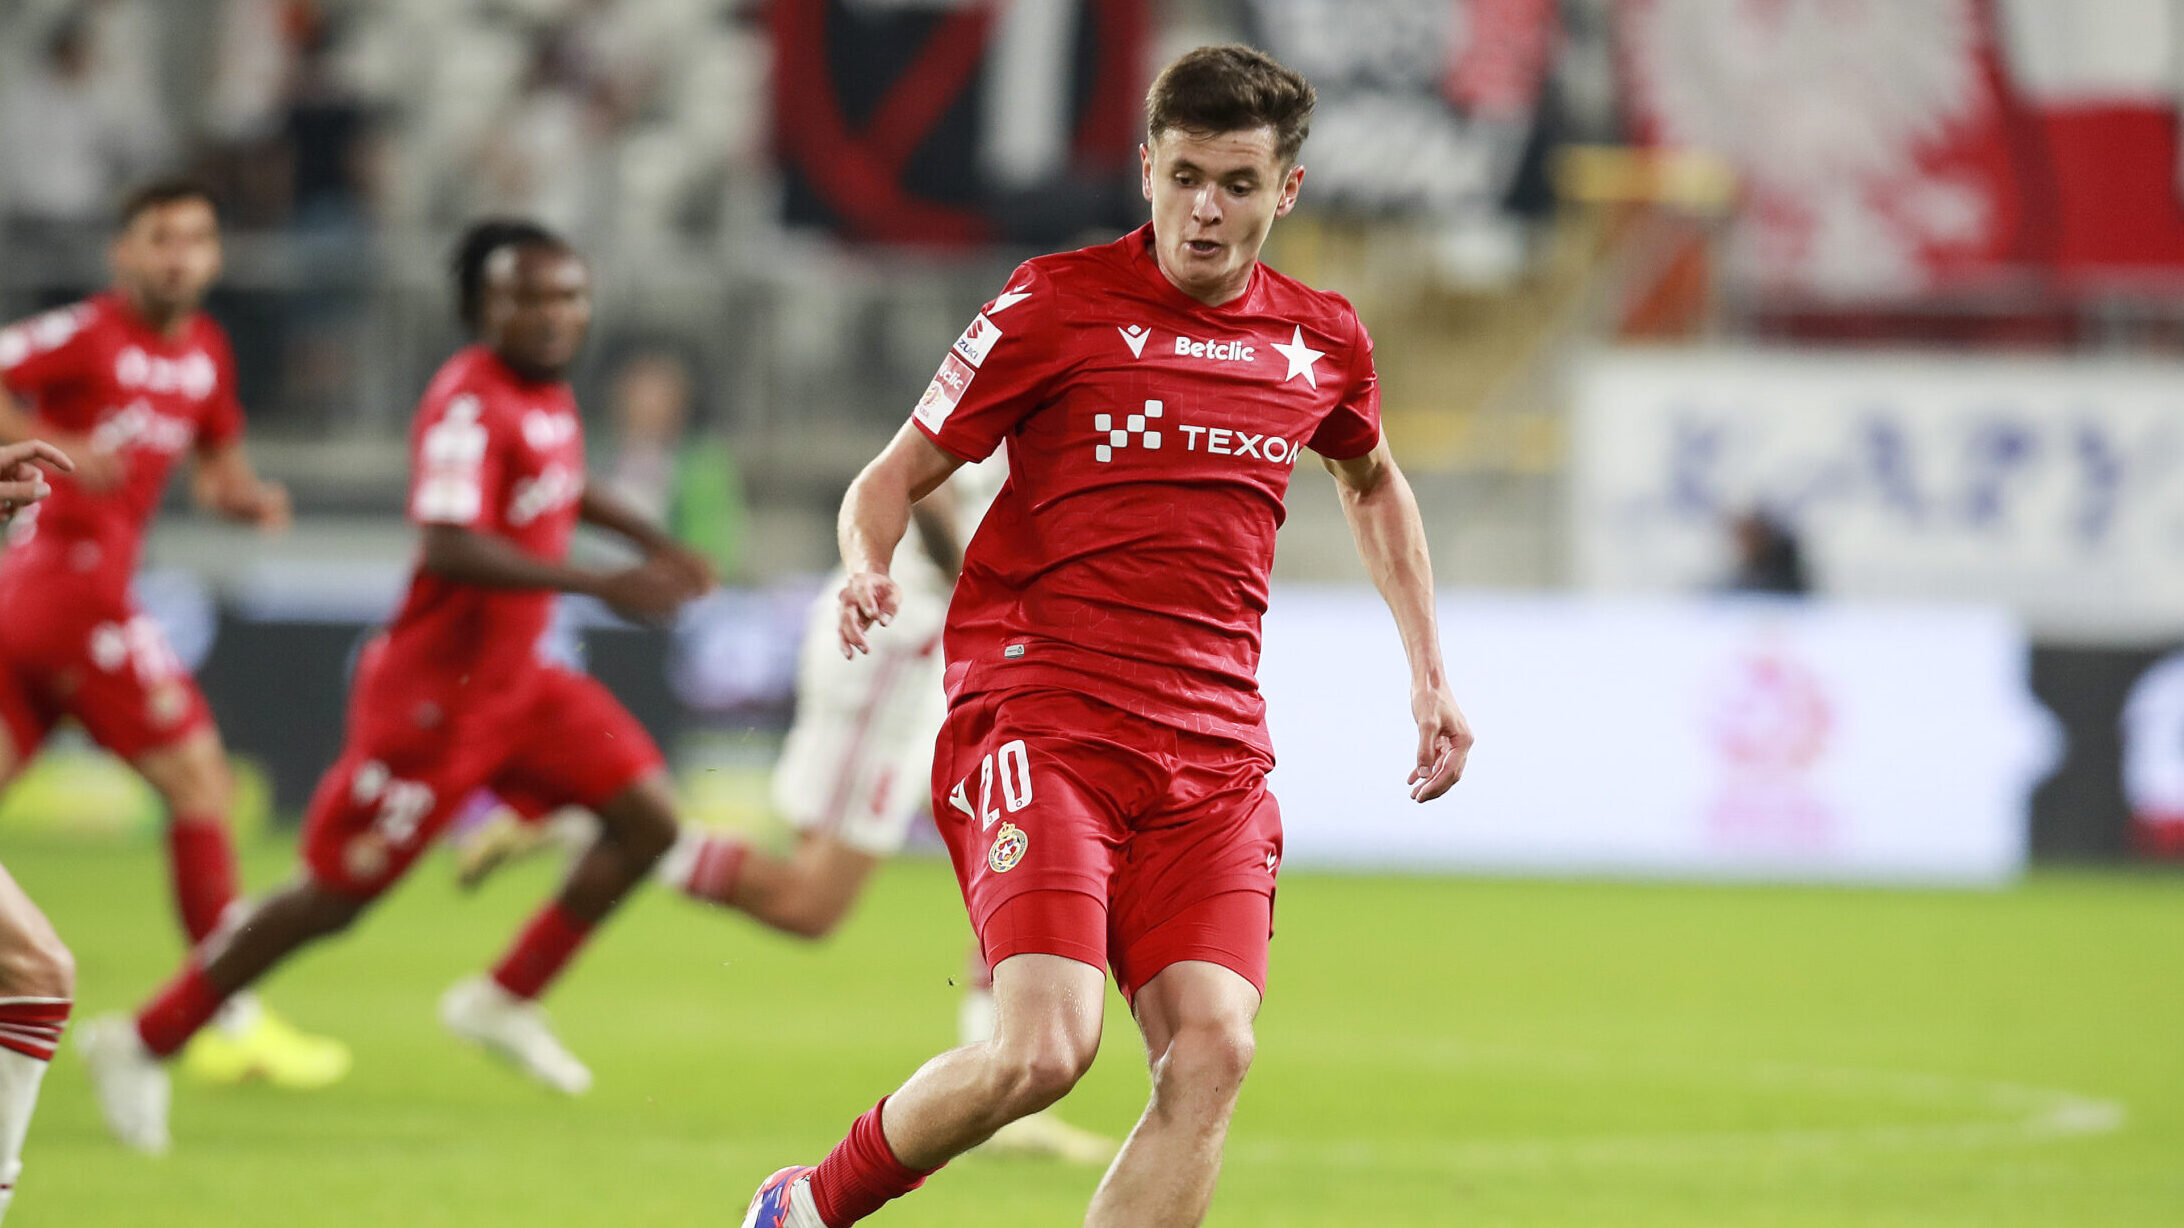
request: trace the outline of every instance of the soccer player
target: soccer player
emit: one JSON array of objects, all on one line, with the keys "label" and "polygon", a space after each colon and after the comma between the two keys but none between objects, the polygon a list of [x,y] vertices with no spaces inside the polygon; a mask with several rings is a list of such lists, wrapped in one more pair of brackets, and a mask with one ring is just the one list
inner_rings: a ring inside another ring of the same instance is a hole
[{"label": "soccer player", "polygon": [[864,1115],[819,1166],[783,1168],[759,1187],[743,1223],[771,1228],[848,1228],[1007,1122],[1059,1100],[1091,1064],[1100,1036],[1104,969],[1111,966],[1148,1045],[1151,1102],[1095,1193],[1086,1223],[1133,1228],[1200,1223],[1210,1202],[1230,1115],[1253,1052],[1252,1025],[1263,995],[1282,831],[1264,776],[1272,762],[1255,676],[1274,540],[1292,467],[1307,447],[1333,472],[1365,565],[1391,606],[1412,671],[1411,706],[1419,731],[1411,796],[1430,801],[1459,778],[1472,738],[1443,675],[1424,534],[1415,503],[1380,434],[1371,345],[1350,306],[1258,264],[1268,228],[1296,202],[1313,90],[1299,75],[1248,47],[1191,51],[1153,85],[1141,167],[1152,222],[1114,244],[1027,262],[963,334],[906,426],[849,488],[839,526],[849,580],[840,594],[842,650],[861,651],[901,604],[889,562],[914,500],[1006,439],[1011,478],[972,540],[945,626],[949,714],[935,750],[934,804],[994,979],[999,1011],[994,1039],[939,1055]]},{"label": "soccer player", "polygon": [[[47,919],[4,869],[0,866],[0,1220],[4,1220],[22,1169],[21,1153],[42,1082],[70,1012],[74,993],[74,960]],[[50,496],[51,488],[38,467],[45,464],[65,473],[74,468],[69,458],[51,445],[37,440],[0,446],[0,523],[8,522],[19,509]],[[0,611],[0,618],[14,614],[13,609]]]},{"label": "soccer player", "polygon": [[[255,474],[242,445],[243,423],[227,339],[199,304],[220,271],[222,252],[214,205],[200,187],[174,180],[146,185],[126,200],[109,254],[114,285],[105,293],[0,330],[0,442],[43,436],[73,457],[76,470],[54,482],[52,498],[15,521],[0,573],[0,783],[15,778],[62,716],[73,716],[97,742],[127,762],[160,794],[166,806],[172,886],[189,943],[203,943],[228,919],[238,897],[236,859],[228,824],[233,790],[225,752],[207,704],[154,621],[140,612],[128,593],[144,533],[155,515],[170,467],[184,451],[194,454],[193,492],[198,505],[229,519],[279,531],[290,520],[287,492]],[[245,996],[189,1056],[196,1073],[228,1079],[259,1072],[282,1084],[317,1087],[342,1077],[350,1056],[338,1042],[304,1036]]]},{"label": "soccer player", "polygon": [[[81,1042],[108,1125],[125,1144],[151,1152],[166,1148],[168,1087],[163,1063],[229,997],[305,944],[344,929],[427,849],[466,797],[480,787],[542,806],[582,805],[600,817],[599,833],[552,899],[524,929],[491,974],[459,982],[440,1003],[450,1030],[506,1058],[531,1077],[571,1095],[588,1089],[591,1074],[554,1036],[535,1000],[675,838],[676,823],[660,754],[645,731],[596,680],[545,661],[535,652],[558,592],[588,592],[631,618],[663,618],[711,585],[706,562],[586,482],[580,417],[566,376],[591,322],[590,279],[585,263],[564,241],[531,223],[485,222],[468,232],[453,261],[463,319],[479,340],[445,363],[426,390],[414,424],[410,515],[421,526],[422,554],[393,625],[364,651],[352,683],[346,747],[313,796],[303,828],[299,879],[262,902],[225,940],[205,945],[135,1017],[89,1021]],[[624,536],[645,553],[641,563],[598,573],[564,562],[579,520]]]}]

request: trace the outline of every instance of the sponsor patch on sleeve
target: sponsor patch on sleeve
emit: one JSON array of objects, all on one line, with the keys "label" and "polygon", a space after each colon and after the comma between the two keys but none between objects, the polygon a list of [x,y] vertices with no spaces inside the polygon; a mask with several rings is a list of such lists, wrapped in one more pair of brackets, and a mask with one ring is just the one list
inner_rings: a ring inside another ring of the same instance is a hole
[{"label": "sponsor patch on sleeve", "polygon": [[954,344],[953,352],[975,369],[980,367],[996,342],[1003,336],[1003,332],[984,314],[979,314],[968,326]]},{"label": "sponsor patch on sleeve", "polygon": [[950,353],[920,399],[914,412],[915,418],[928,429],[938,431],[956,408],[977,372],[954,353]]}]

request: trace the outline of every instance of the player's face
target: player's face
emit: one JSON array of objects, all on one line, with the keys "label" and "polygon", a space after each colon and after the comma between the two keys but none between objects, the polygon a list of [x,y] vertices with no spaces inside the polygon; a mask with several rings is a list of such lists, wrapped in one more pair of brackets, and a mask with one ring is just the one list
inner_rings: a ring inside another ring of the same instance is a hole
[{"label": "player's face", "polygon": [[1286,165],[1278,158],[1276,136],[1272,127],[1207,134],[1170,129],[1140,147],[1144,197],[1151,203],[1156,251],[1163,274],[1184,292],[1209,305],[1219,305],[1244,292],[1272,222],[1292,209],[1304,174],[1302,166]]},{"label": "player's face", "polygon": [[574,361],[584,342],[592,316],[591,289],[587,267],[579,257],[567,251],[535,245],[503,246],[488,259],[485,269],[481,333],[486,344],[517,370],[538,378],[560,378]]},{"label": "player's face", "polygon": [[149,315],[168,317],[193,311],[221,271],[222,251],[217,216],[209,203],[199,199],[181,199],[139,211],[112,244],[109,260],[124,291]]}]

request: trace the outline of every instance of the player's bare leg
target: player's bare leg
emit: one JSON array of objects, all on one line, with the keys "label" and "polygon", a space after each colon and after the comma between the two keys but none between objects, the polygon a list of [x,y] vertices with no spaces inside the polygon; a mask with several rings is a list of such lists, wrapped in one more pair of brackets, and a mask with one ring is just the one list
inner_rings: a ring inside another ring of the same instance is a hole
[{"label": "player's bare leg", "polygon": [[535,916],[489,975],[458,982],[441,1000],[441,1017],[449,1029],[503,1057],[530,1076],[566,1094],[580,1094],[590,1087],[591,1072],[555,1038],[535,999],[561,973],[597,925],[644,879],[675,838],[677,823],[664,772],[655,772],[597,808],[600,829],[592,844],[577,860],[557,897]]},{"label": "player's bare leg", "polygon": [[1204,1218],[1217,1180],[1227,1128],[1254,1050],[1253,1023],[1261,1001],[1257,989],[1243,976],[1213,963],[1185,961],[1164,969],[1136,993],[1134,1011],[1146,1041],[1153,1082],[1152,1100],[1096,1192],[1085,1221],[1088,1228],[1161,1228],[1168,1225],[1197,1225]]},{"label": "player's bare leg", "polygon": [[[73,1002],[75,964],[48,920],[4,869],[0,867],[0,1219],[4,1219],[22,1168],[21,1154],[41,1084]],[[6,746],[6,734],[0,731],[0,746]]]},{"label": "player's bare leg", "polygon": [[[236,857],[230,826],[234,789],[224,747],[216,731],[208,728],[139,756],[133,765],[164,799],[169,815],[170,868],[177,907],[193,947],[203,944],[240,911]],[[213,1028],[194,1038],[183,1058],[189,1074],[208,1082],[231,1083],[258,1076],[288,1088],[319,1088],[340,1080],[351,1066],[348,1048],[336,1040],[304,1034],[262,1006],[253,995],[237,993],[228,1000]]]},{"label": "player's bare leg", "polygon": [[933,1171],[992,1135],[1001,1126],[1057,1103],[1081,1078],[1097,1055],[1104,1005],[1105,973],[1099,968],[1059,956],[1023,953],[1004,960],[995,968],[996,1030],[991,1041],[957,1048],[926,1062],[908,1081],[854,1123],[847,1138],[815,1169],[784,1169],[762,1187],[744,1221],[797,1228],[846,1228],[917,1186]]},{"label": "player's bare leg", "polygon": [[[1051,1158],[1078,1165],[1104,1166],[1113,1159],[1119,1147],[1116,1140],[1068,1123],[1051,1107],[1006,1123],[976,1149],[984,1155]],[[998,1008],[994,993],[994,976],[977,943],[971,943],[967,957],[968,978],[959,1012],[959,1045],[978,1045],[991,1040],[995,1033]]]},{"label": "player's bare leg", "polygon": [[847,916],[882,857],[857,848],[826,832],[804,832],[787,858],[753,849],[737,837],[689,828],[659,865],[659,877],[690,897],[745,913],[760,924],[790,935],[815,940],[829,936]]}]

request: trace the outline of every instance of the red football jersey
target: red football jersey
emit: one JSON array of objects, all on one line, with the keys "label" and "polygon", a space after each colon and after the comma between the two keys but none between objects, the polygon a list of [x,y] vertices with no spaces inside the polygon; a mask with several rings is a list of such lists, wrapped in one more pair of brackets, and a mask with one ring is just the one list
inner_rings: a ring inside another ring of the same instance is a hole
[{"label": "red football jersey", "polygon": [[186,449],[211,450],[239,438],[244,424],[234,389],[233,359],[225,334],[206,313],[194,313],[178,339],[170,340],[146,324],[119,294],[105,293],[0,330],[0,380],[38,419],[59,430],[88,436],[94,449],[119,455],[125,470],[119,486],[94,492],[66,475],[51,475],[52,496],[15,519],[6,568],[58,568],[125,592],[175,457]]},{"label": "red football jersey", "polygon": [[[505,539],[527,552],[556,562],[565,556],[578,519],[578,504],[585,485],[582,427],[568,383],[526,381],[481,345],[461,350],[438,371],[420,402],[412,432],[411,520],[421,525],[453,525]],[[418,569],[388,636],[388,660],[397,672],[459,681],[474,689],[521,672],[535,663],[535,647],[550,618],[556,594],[549,590],[490,587],[458,582]]]},{"label": "red football jersey", "polygon": [[1335,460],[1361,457],[1379,441],[1378,389],[1369,340],[1349,302],[1259,266],[1245,295],[1215,309],[1174,288],[1157,267],[1149,225],[1111,244],[1024,263],[960,337],[912,417],[937,445],[968,462],[983,459],[1005,438],[1011,463],[1007,482],[972,540],[950,610],[946,638],[950,697],[997,689],[1049,685],[1075,690],[1170,724],[1264,745],[1263,708],[1256,681],[1269,573],[1291,473],[1305,447]]}]

